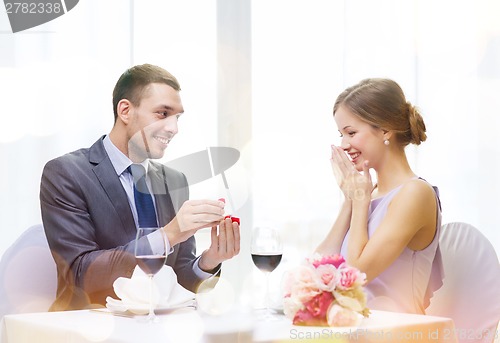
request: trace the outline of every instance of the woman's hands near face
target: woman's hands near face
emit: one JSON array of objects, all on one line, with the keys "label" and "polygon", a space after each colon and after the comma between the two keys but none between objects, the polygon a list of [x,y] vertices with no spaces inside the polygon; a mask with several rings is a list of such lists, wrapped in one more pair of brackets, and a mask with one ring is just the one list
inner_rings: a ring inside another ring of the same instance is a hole
[{"label": "woman's hands near face", "polygon": [[369,201],[371,198],[371,194],[373,187],[368,165],[369,165],[369,161],[363,161],[363,173],[358,172],[355,166],[348,157],[344,150],[340,147],[332,145],[332,150],[331,163],[334,175],[340,188],[347,199],[357,201]]}]

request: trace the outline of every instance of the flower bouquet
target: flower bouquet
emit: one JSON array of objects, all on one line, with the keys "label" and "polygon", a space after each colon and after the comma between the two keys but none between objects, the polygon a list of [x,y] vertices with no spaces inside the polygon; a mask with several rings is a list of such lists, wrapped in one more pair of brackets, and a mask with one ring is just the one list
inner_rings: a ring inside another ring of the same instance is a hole
[{"label": "flower bouquet", "polygon": [[366,295],[363,288],[367,275],[348,265],[343,257],[338,255],[326,256],[316,255],[306,260],[306,263],[292,270],[285,276],[284,285],[284,314],[292,320],[294,325],[313,326],[358,326],[362,317],[369,316],[369,310],[366,306]]}]

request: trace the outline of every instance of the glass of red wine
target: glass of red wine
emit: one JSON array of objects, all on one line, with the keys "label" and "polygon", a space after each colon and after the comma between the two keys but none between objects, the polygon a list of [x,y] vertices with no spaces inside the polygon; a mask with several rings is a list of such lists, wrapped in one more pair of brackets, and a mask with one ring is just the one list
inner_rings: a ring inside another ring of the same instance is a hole
[{"label": "glass of red wine", "polygon": [[278,267],[282,259],[283,249],[279,233],[276,229],[268,227],[257,227],[252,230],[251,250],[251,254],[253,262],[257,268],[265,274],[266,280],[266,287],[265,310],[264,314],[262,315],[262,319],[267,320],[273,320],[275,317],[271,310],[270,305],[269,274]]},{"label": "glass of red wine", "polygon": [[154,227],[152,228],[138,228],[135,243],[134,251],[136,262],[141,269],[149,278],[149,313],[147,317],[140,320],[144,322],[153,323],[159,322],[159,318],[154,314],[153,293],[153,288],[154,284],[153,277],[162,268],[166,261],[166,245],[165,236],[163,232],[160,228]]}]

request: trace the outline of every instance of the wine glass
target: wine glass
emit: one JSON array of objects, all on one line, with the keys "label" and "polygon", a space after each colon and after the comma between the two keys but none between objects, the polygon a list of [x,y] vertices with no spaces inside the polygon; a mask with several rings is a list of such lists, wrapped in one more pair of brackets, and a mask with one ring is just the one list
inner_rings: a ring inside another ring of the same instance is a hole
[{"label": "wine glass", "polygon": [[251,254],[253,262],[257,268],[265,274],[266,280],[266,286],[265,309],[262,319],[269,320],[275,319],[271,312],[270,305],[269,275],[281,262],[283,251],[281,239],[277,230],[269,227],[257,227],[252,230],[251,250]]},{"label": "wine glass", "polygon": [[[156,227],[151,228],[138,228],[136,236],[134,253],[137,264],[141,269],[149,278],[149,315],[145,318],[141,319],[141,321],[152,323],[159,322],[159,318],[154,314],[153,295],[153,276],[162,268],[166,261],[166,247],[165,236],[162,230]],[[153,235],[159,235],[160,239],[154,239],[154,246],[150,243],[153,242]]]}]

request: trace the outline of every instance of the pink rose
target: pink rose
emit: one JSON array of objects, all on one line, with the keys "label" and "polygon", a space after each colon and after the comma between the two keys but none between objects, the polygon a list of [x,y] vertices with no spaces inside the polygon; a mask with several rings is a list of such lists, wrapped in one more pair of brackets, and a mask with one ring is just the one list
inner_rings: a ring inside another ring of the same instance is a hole
[{"label": "pink rose", "polygon": [[312,325],[325,326],[328,324],[327,319],[327,314],[328,310],[334,299],[332,293],[328,292],[322,292],[314,297],[310,300],[304,304],[304,308],[298,310],[293,319],[293,324],[298,325]]},{"label": "pink rose", "polygon": [[357,269],[352,267],[345,267],[340,270],[340,279],[338,285],[339,289],[349,289],[356,285],[357,284],[362,282],[361,277],[365,274],[359,273],[361,272]]},{"label": "pink rose", "polygon": [[318,284],[316,280],[315,269],[309,266],[300,266],[292,273],[288,273],[285,278],[284,287],[284,294],[289,294],[295,301],[299,301],[303,303],[308,301],[322,291],[318,288]]},{"label": "pink rose", "polygon": [[332,292],[335,288],[339,277],[338,269],[333,266],[334,265],[328,264],[320,265],[316,268],[317,281],[318,286],[321,290],[326,291]]},{"label": "pink rose", "polygon": [[345,259],[339,254],[334,255],[322,256],[320,260],[316,259],[312,261],[313,266],[316,268],[321,265],[330,264],[337,268],[344,263],[345,263]]}]

